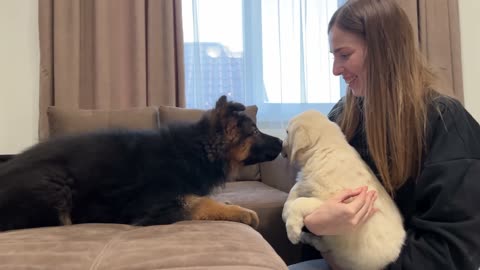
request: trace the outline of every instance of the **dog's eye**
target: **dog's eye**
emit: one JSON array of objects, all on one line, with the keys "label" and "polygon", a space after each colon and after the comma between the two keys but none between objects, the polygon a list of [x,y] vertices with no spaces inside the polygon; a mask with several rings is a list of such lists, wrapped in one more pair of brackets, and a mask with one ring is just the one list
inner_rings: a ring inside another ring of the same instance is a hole
[{"label": "dog's eye", "polygon": [[288,135],[288,130],[286,130],[286,134]]},{"label": "dog's eye", "polygon": [[259,134],[259,130],[257,128],[253,129],[253,133],[252,131],[253,135],[258,135]]}]

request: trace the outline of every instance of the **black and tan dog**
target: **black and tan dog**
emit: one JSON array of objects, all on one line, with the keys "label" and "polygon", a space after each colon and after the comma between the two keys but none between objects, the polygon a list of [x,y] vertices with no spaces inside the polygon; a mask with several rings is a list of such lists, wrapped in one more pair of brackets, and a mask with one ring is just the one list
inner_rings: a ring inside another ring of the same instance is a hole
[{"label": "black and tan dog", "polygon": [[280,140],[260,132],[253,121],[244,114],[244,105],[228,101],[224,95],[217,102],[215,108],[206,112],[201,120],[193,124],[172,125],[155,131],[108,131],[79,135],[61,137],[37,144],[0,166],[0,230],[85,223],[118,223],[140,225],[166,224],[182,220],[226,220],[242,222],[256,227],[259,221],[255,212],[238,206],[217,202],[207,197],[212,190],[234,177],[240,166],[272,160],[280,153],[282,144]]}]

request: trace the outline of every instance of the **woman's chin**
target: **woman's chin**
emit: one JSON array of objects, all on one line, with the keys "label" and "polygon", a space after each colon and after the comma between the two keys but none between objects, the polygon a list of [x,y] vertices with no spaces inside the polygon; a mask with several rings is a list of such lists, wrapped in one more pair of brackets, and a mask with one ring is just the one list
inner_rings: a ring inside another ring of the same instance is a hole
[{"label": "woman's chin", "polygon": [[350,86],[349,88],[353,95],[353,96],[358,97],[362,97],[364,96],[364,92],[363,89],[361,89],[355,88]]}]

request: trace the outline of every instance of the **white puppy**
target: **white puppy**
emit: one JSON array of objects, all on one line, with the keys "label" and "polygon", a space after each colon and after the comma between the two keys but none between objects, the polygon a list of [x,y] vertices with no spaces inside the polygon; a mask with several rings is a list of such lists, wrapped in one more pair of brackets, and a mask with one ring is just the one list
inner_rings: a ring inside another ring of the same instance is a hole
[{"label": "white puppy", "polygon": [[[395,204],[381,184],[354,148],[350,146],[338,125],[319,112],[311,110],[298,115],[290,120],[287,130],[287,136],[284,141],[283,154],[299,166],[300,172],[297,176],[297,182],[291,190],[284,206],[282,217],[286,224],[288,237],[292,243],[304,242],[311,245],[321,252],[330,251],[335,261],[341,269],[370,270],[377,270],[383,268],[398,257],[406,235],[403,225],[401,216]],[[343,190],[355,188],[367,185],[369,190],[376,190],[377,196],[374,206],[378,211],[362,225],[353,232],[341,235],[317,237],[310,233],[302,232],[303,218],[312,212],[333,195]]]}]

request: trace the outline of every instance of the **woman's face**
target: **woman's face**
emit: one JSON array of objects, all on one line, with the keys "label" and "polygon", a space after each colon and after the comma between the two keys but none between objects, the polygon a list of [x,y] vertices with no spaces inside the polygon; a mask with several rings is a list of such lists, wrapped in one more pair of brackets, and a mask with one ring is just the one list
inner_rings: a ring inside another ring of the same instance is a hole
[{"label": "woman's face", "polygon": [[357,35],[349,32],[344,31],[334,25],[329,32],[330,52],[334,55],[333,74],[337,76],[341,75],[347,84],[353,95],[359,97],[365,95],[366,81],[366,71],[364,66],[364,62],[366,50],[365,41]]}]

